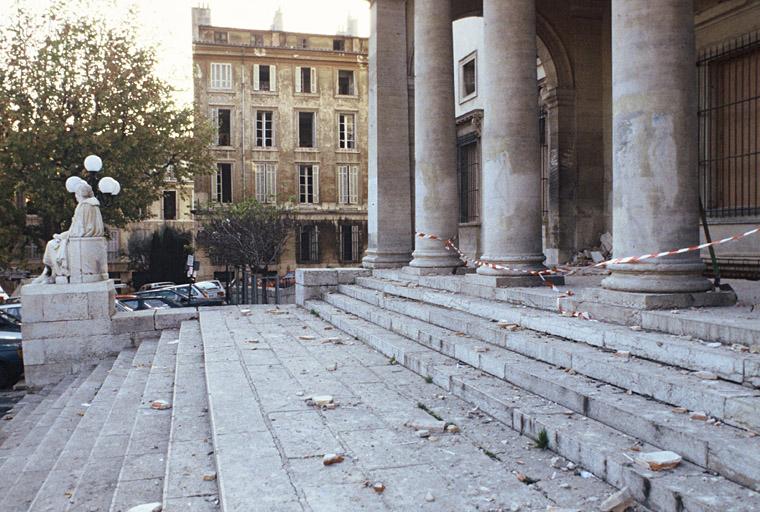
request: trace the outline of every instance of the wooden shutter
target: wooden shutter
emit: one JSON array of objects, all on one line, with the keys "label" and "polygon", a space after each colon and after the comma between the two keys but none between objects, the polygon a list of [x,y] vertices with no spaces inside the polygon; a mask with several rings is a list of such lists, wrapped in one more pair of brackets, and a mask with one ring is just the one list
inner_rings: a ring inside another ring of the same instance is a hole
[{"label": "wooden shutter", "polygon": [[313,165],[312,168],[313,197],[313,203],[317,204],[320,202],[319,197],[319,165]]},{"label": "wooden shutter", "polygon": [[311,69],[310,67],[310,73],[311,89],[309,92],[313,93],[317,93],[316,68],[312,67]]},{"label": "wooden shutter", "polygon": [[213,140],[215,145],[218,145],[219,139],[219,119],[218,108],[211,108],[211,121],[213,126],[214,132],[214,136]]},{"label": "wooden shutter", "polygon": [[302,91],[301,72],[301,67],[296,66],[295,81],[295,91],[301,93],[299,92],[304,92]]},{"label": "wooden shutter", "polygon": [[272,203],[276,203],[276,171],[277,169],[276,164],[267,164],[266,173],[266,202]]},{"label": "wooden shutter", "polygon": [[350,166],[348,174],[348,204],[358,204],[358,166]]},{"label": "wooden shutter", "polygon": [[342,165],[338,167],[338,200],[339,204],[347,204],[349,200],[349,170],[348,166]]},{"label": "wooden shutter", "polygon": [[262,203],[266,202],[266,179],[265,164],[256,163],[254,164],[255,186],[256,188],[255,193],[255,197],[257,201]]},{"label": "wooden shutter", "polygon": [[312,252],[311,254],[313,262],[319,262],[319,230],[317,225],[314,225],[312,233]]},{"label": "wooden shutter", "polygon": [[253,69],[253,87],[254,91],[259,91],[260,89],[260,65],[258,64],[254,64]]},{"label": "wooden shutter", "polygon": [[274,92],[275,91],[277,90],[277,70],[275,65],[270,65],[270,91]]}]

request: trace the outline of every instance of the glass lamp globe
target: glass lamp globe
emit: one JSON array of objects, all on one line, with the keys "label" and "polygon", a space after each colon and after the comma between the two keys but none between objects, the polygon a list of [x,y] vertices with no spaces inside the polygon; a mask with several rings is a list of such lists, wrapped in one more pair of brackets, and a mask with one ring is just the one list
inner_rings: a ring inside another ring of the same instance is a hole
[{"label": "glass lamp globe", "polygon": [[105,177],[100,180],[98,184],[98,188],[102,193],[106,194],[117,195],[120,190],[120,184],[114,179],[110,177]]},{"label": "glass lamp globe", "polygon": [[100,172],[102,168],[102,162],[101,158],[96,155],[88,155],[84,161],[84,165],[85,169],[89,172]]},{"label": "glass lamp globe", "polygon": [[65,185],[67,192],[71,193],[75,193],[80,184],[86,182],[77,176],[71,176],[66,180]]}]

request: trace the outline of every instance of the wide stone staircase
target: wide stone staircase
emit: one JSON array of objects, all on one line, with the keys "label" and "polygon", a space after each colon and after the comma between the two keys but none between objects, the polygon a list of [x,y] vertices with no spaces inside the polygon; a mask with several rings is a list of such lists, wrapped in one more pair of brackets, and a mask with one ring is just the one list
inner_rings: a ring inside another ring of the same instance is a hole
[{"label": "wide stone staircase", "polygon": [[[760,383],[760,354],[755,353],[759,340],[747,335],[746,329],[721,330],[719,340],[671,334],[684,326],[677,316],[657,324],[670,332],[562,316],[556,312],[556,300],[545,291],[513,290],[508,301],[462,293],[465,276],[422,278],[396,271],[375,271],[371,277],[357,277],[354,284],[340,284],[335,291],[325,292],[321,300],[307,300],[305,307],[330,323],[483,410],[508,426],[536,440],[543,430],[548,434],[550,448],[618,488],[626,487],[640,503],[654,510],[760,510],[760,391],[753,386]],[[684,460],[672,471],[651,471],[634,462],[641,453],[664,450],[678,453]],[[758,329],[759,320],[746,323],[747,329]],[[685,316],[699,315],[698,311],[687,311]]]},{"label": "wide stone staircase", "polygon": [[[682,334],[679,318],[699,311],[674,312],[657,326],[636,327],[567,317],[535,304],[546,291],[513,290],[509,301],[462,292],[463,277],[420,278],[394,271],[374,271],[307,301],[304,308],[267,306],[200,308],[199,317],[121,354],[21,399],[0,425],[0,510],[122,512],[145,504],[141,510],[185,511],[522,510],[598,510],[600,502],[623,487],[638,501],[635,511],[760,511],[760,356],[755,351],[758,341],[741,328],[720,332],[719,341]],[[642,454],[664,450],[676,452],[684,459],[675,469],[652,471],[635,462]],[[409,424],[439,424],[459,432],[438,431],[423,439]],[[306,399],[315,394],[329,394],[338,407],[312,407]],[[323,454],[344,453],[346,460],[334,469],[322,465]],[[381,480],[388,489],[379,494],[366,484]],[[548,442],[548,450],[537,449],[529,439]]]}]

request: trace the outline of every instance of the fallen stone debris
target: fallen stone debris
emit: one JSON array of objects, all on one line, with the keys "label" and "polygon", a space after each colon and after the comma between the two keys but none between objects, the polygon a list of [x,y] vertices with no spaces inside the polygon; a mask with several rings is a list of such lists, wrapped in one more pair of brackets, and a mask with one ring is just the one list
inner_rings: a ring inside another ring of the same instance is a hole
[{"label": "fallen stone debris", "polygon": [[443,433],[446,430],[447,424],[445,421],[431,420],[424,419],[422,420],[411,420],[405,423],[405,425],[412,428],[416,431],[427,431],[428,433],[437,432]]},{"label": "fallen stone debris", "polygon": [[306,335],[301,335],[297,337],[301,340],[308,341],[317,339],[314,337],[316,336]]},{"label": "fallen stone debris", "polygon": [[323,456],[323,465],[327,466],[343,462],[345,457],[341,454],[329,453]]},{"label": "fallen stone debris", "polygon": [[171,409],[171,406],[172,407],[170,403],[164,400],[155,400],[150,402],[150,408],[156,410],[164,410]]},{"label": "fallen stone debris", "polygon": [[611,495],[600,504],[600,512],[625,512],[629,507],[633,506],[635,502],[630,493],[628,488],[624,486],[624,488]]},{"label": "fallen stone debris", "polygon": [[682,460],[681,456],[671,451],[661,451],[657,452],[640,453],[636,458],[636,463],[644,467],[653,471],[661,471],[675,468]]},{"label": "fallen stone debris", "polygon": [[202,479],[205,481],[215,481],[217,478],[217,473],[215,472],[211,473],[207,473],[203,475]]},{"label": "fallen stone debris", "polygon": [[160,502],[154,502],[150,503],[138,505],[127,510],[127,512],[162,512],[162,506]]}]

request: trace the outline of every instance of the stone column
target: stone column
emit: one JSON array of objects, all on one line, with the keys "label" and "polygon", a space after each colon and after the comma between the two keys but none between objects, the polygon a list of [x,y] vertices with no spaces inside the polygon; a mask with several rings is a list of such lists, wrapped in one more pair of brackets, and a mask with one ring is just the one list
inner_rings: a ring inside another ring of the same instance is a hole
[{"label": "stone column", "polygon": [[[613,181],[613,247],[615,257],[624,257],[697,245],[699,241],[698,184],[697,173],[697,111],[694,24],[692,0],[612,0]],[[609,265],[612,275],[603,281],[604,288],[634,292],[698,292],[711,288],[709,281],[701,275],[704,267],[697,251],[640,263]]]},{"label": "stone column", "polygon": [[367,252],[363,260],[363,266],[369,268],[400,267],[407,264],[411,258],[412,240],[412,222],[409,147],[409,110],[407,84],[406,37],[406,0],[374,0],[371,5],[371,32],[369,44],[369,117],[368,226],[369,235]]},{"label": "stone column", "polygon": [[[543,269],[540,164],[538,124],[538,97],[536,67],[536,17],[534,0],[484,0],[484,51],[483,68],[488,71],[481,75],[481,90],[484,97],[484,123],[482,135],[483,168],[482,173],[482,260],[518,269],[537,270]],[[477,272],[482,275],[524,277],[514,280],[516,284],[527,284],[523,273],[480,266]],[[500,279],[498,285],[508,284],[510,279]]]},{"label": "stone column", "polygon": [[[458,231],[458,205],[456,163],[456,133],[454,107],[453,42],[450,2],[435,0],[415,0],[414,11],[414,26],[415,54],[414,58],[415,88],[414,142],[415,146],[415,226],[417,231],[434,234],[445,239],[455,239]],[[463,264],[455,253],[447,250],[439,241],[417,238],[411,267],[421,272],[447,272]]]}]

